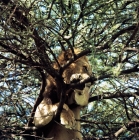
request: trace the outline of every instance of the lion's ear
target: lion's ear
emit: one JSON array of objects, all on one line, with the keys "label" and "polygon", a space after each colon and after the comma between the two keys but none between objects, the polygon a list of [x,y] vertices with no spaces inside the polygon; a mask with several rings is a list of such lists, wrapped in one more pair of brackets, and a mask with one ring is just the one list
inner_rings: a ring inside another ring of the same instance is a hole
[{"label": "lion's ear", "polygon": [[71,51],[66,51],[64,54],[64,60],[68,61],[71,57],[72,59],[72,55]]}]

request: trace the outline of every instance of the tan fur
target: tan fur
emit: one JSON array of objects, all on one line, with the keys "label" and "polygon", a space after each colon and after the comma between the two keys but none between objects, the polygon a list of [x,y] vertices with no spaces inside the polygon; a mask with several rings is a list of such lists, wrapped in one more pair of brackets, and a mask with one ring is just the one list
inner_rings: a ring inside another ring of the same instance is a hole
[{"label": "tan fur", "polygon": [[[80,132],[80,123],[79,121],[75,122],[75,119],[80,119],[80,108],[88,104],[90,83],[86,83],[84,88],[83,89],[83,90],[76,89],[72,89],[72,92],[67,101],[67,105],[65,104],[63,105],[63,109],[60,116],[61,124],[55,123],[50,132],[47,136],[48,138],[52,138],[52,140],[64,140],[62,139],[69,140],[82,140],[82,136]],[[58,86],[55,80],[50,76],[47,79],[47,85],[44,94],[44,98],[43,100],[37,108],[34,118],[34,123],[36,127],[41,127],[48,124],[52,119],[55,114],[59,104],[59,97],[57,89],[58,89]],[[82,80],[88,78],[91,74],[91,68],[88,61],[86,56],[84,56],[78,59],[67,67],[62,76],[64,80],[64,82],[68,84],[75,79],[79,79]],[[62,52],[58,58],[58,61],[60,65],[64,65],[72,56],[71,50],[67,50],[66,52]],[[74,103],[80,106],[73,108],[72,107],[72,111],[68,106],[68,105]],[[78,49],[74,49],[76,55],[77,54],[81,51]],[[56,63],[52,66],[56,69],[58,69],[58,65]],[[55,98],[53,100],[53,97],[57,97]]]},{"label": "tan fur", "polygon": [[[58,108],[59,103],[53,105],[51,104],[46,104],[46,100],[42,100],[42,101],[37,108],[34,116],[34,122],[36,127],[42,127],[48,124],[53,118],[53,117],[55,114]],[[65,127],[70,128],[74,125],[75,125],[75,120],[73,112],[72,112],[66,104],[63,105],[63,110],[60,117],[61,119],[61,124],[65,125]]]}]

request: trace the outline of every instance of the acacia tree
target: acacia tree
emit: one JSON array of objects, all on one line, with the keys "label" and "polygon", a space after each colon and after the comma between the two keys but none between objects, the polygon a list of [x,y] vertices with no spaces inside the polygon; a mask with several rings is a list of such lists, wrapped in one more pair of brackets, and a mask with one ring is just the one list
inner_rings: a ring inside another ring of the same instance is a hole
[{"label": "acacia tree", "polygon": [[[90,104],[82,110],[81,115],[82,131],[85,139],[124,139],[139,138],[139,109],[138,105],[139,101],[139,83],[138,78],[139,64],[139,15],[138,2],[134,0],[108,0],[110,1],[104,0],[99,1],[93,0],[66,0],[68,1],[60,0],[41,0],[37,1],[33,0],[2,0],[0,3],[0,56],[0,126],[0,139],[19,139],[19,137],[24,135],[26,125],[29,127],[33,126],[32,121],[33,113],[42,99],[42,94],[45,87],[45,81],[47,74],[49,74],[60,81],[61,81],[61,72],[72,62],[83,55],[87,55],[92,66],[92,76],[88,80],[92,82],[91,96],[89,100]],[[52,63],[57,61],[57,56],[60,51],[70,48],[74,52],[73,47],[78,47],[83,50],[80,55],[73,58],[64,66],[59,66],[59,72],[52,68]]]}]

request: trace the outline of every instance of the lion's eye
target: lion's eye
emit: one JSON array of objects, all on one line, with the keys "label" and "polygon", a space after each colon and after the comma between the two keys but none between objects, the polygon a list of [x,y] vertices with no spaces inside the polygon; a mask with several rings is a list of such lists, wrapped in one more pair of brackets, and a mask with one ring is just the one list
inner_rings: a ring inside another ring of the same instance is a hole
[{"label": "lion's eye", "polygon": [[87,66],[83,66],[83,69],[86,73],[88,71]]}]

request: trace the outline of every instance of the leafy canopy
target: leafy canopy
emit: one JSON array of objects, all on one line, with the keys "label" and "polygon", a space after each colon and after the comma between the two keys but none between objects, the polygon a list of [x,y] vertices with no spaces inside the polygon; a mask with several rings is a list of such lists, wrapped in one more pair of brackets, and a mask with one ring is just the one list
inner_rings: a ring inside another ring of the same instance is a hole
[{"label": "leafy canopy", "polygon": [[[91,90],[90,103],[87,107],[83,109],[81,113],[82,131],[86,139],[99,139],[115,139],[113,138],[124,139],[139,138],[139,117],[138,113],[139,93],[139,73],[138,75],[139,67],[139,22],[139,5],[137,1],[133,0],[81,0],[18,0],[2,0],[0,3],[0,120],[0,138],[13,139],[18,139],[18,136],[22,136],[20,132],[24,130],[24,127],[27,123],[36,99],[43,90],[43,88],[40,90],[41,83],[45,82],[45,75],[49,74],[58,79],[60,78],[60,72],[52,68],[52,63],[57,61],[58,54],[68,48],[78,47],[92,53],[84,53],[87,55],[92,66],[92,81],[93,85]],[[60,65],[59,69],[63,69]]]}]

